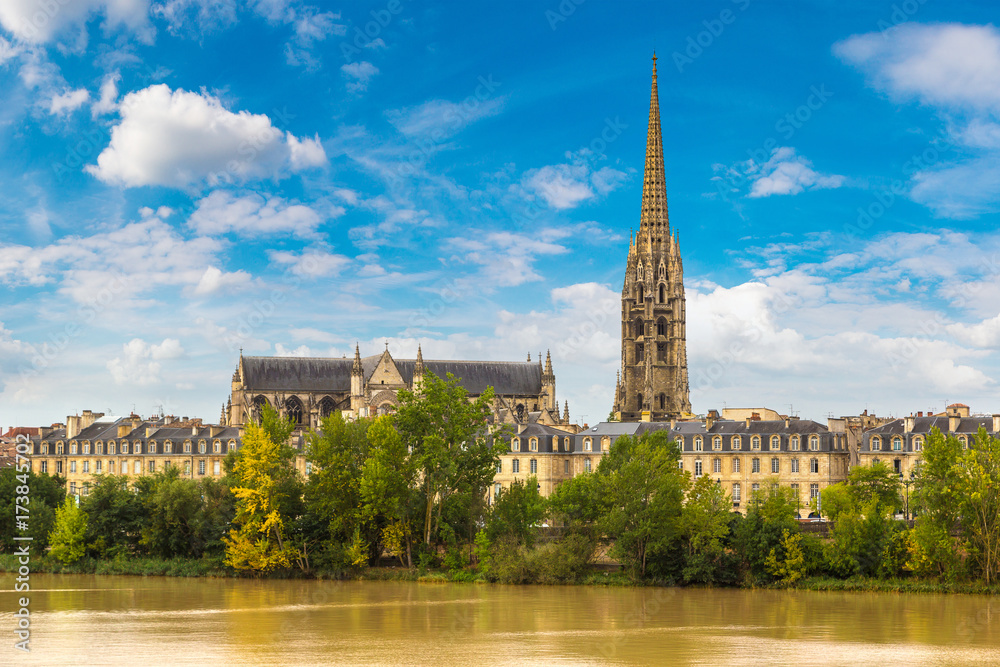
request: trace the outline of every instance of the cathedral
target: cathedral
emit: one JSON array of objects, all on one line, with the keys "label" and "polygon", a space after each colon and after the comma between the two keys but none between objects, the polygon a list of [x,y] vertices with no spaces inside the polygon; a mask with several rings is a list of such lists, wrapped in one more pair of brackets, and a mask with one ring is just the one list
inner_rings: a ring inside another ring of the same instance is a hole
[{"label": "cathedral", "polygon": [[544,367],[541,360],[520,362],[424,360],[420,346],[415,359],[394,359],[387,347],[381,354],[361,358],[357,345],[353,359],[241,356],[232,378],[231,395],[223,409],[222,424],[239,427],[252,420],[266,403],[304,429],[317,428],[323,418],[337,410],[349,419],[392,412],[397,408],[399,390],[418,391],[426,372],[444,379],[449,372],[456,377],[472,398],[478,397],[490,386],[495,392],[493,408],[495,421],[520,426],[535,424],[571,428],[567,401],[560,415],[555,392],[555,378],[550,355],[546,355]]},{"label": "cathedral", "polygon": [[654,54],[639,232],[631,235],[622,294],[621,369],[617,381],[613,411],[619,421],[660,421],[678,417],[691,413],[687,364],[683,272],[677,234],[671,232],[667,204],[664,163],[658,101],[656,58]]}]

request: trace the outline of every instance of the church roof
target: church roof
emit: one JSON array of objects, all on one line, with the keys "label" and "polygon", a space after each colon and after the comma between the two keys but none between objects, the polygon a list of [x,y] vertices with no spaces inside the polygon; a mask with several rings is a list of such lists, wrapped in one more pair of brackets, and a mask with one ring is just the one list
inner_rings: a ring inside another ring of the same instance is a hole
[{"label": "church roof", "polygon": [[[343,392],[350,391],[350,382],[353,360],[343,358],[259,357],[244,356],[243,361],[245,387],[251,391],[272,391]],[[498,394],[535,395],[541,392],[541,368],[538,363],[524,362],[424,360],[424,369],[444,379],[448,372],[460,379],[463,387],[471,394],[480,394],[491,385]],[[405,383],[412,383],[416,359],[392,359]],[[361,359],[366,381],[374,374],[382,355],[376,355]]]}]

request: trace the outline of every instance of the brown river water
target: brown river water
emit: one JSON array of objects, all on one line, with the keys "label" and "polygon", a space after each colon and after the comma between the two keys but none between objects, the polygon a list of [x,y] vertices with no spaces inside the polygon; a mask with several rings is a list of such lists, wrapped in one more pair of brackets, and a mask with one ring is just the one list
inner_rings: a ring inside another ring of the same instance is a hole
[{"label": "brown river water", "polygon": [[1000,665],[1000,599],[984,596],[786,591],[520,586],[383,582],[267,581],[31,574],[31,653],[15,650],[14,615],[20,593],[13,592],[13,575],[0,574],[0,598],[5,602],[0,628],[0,664],[83,665],[343,665],[634,665],[957,665],[961,664]]}]

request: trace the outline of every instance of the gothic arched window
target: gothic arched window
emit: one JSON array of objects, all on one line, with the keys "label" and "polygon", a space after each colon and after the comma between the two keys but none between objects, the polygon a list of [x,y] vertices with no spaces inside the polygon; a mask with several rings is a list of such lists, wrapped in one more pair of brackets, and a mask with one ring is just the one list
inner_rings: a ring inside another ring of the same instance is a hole
[{"label": "gothic arched window", "polygon": [[644,324],[642,319],[637,318],[635,321],[635,336],[639,337],[644,335]]},{"label": "gothic arched window", "polygon": [[637,293],[639,303],[644,301],[644,287],[641,283],[637,287]]},{"label": "gothic arched window", "polygon": [[665,289],[665,285],[661,283],[659,286],[659,303],[665,303],[666,301]]},{"label": "gothic arched window", "polygon": [[325,418],[334,412],[335,406],[333,399],[328,396],[322,399],[319,404],[319,413],[321,418]]},{"label": "gothic arched window", "polygon": [[524,420],[525,412],[525,408],[523,404],[517,404],[516,409],[517,419],[520,423]]},{"label": "gothic arched window", "polygon": [[657,321],[657,336],[667,336],[667,324],[665,319],[661,317]]},{"label": "gothic arched window", "polygon": [[253,412],[252,419],[259,420],[261,419],[263,412],[264,405],[270,405],[268,399],[263,396],[259,395],[253,399]]},{"label": "gothic arched window", "polygon": [[660,411],[665,409],[666,396],[664,393],[661,393],[658,398],[659,398],[659,407]]},{"label": "gothic arched window", "polygon": [[642,411],[643,405],[643,396],[640,392],[638,395],[637,393],[637,408]]},{"label": "gothic arched window", "polygon": [[292,396],[285,401],[285,409],[286,417],[289,417],[296,424],[303,424],[303,409],[301,401],[296,396]]}]

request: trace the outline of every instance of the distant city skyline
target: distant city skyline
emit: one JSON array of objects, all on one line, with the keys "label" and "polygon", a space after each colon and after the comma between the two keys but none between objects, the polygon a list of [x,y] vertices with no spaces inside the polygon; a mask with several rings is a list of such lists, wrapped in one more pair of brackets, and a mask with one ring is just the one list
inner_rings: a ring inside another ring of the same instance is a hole
[{"label": "distant city skyline", "polygon": [[82,0],[43,11],[27,2],[0,5],[0,192],[0,425],[43,425],[87,409],[217,418],[240,354],[351,357],[389,350],[396,357],[438,359],[520,360],[551,350],[559,404],[568,399],[572,420],[594,424],[609,416],[620,359],[620,297],[630,230],[638,230],[652,54],[656,49],[670,225],[678,232],[686,286],[688,361],[692,410],[763,406],[821,421],[829,414],[907,414],[961,401],[977,412],[1000,412],[996,396],[1000,365],[1000,33],[991,3],[920,4],[804,3],[778,7],[741,0],[709,6],[553,2],[547,5],[429,5],[393,0],[340,7],[282,0],[227,1]]}]

